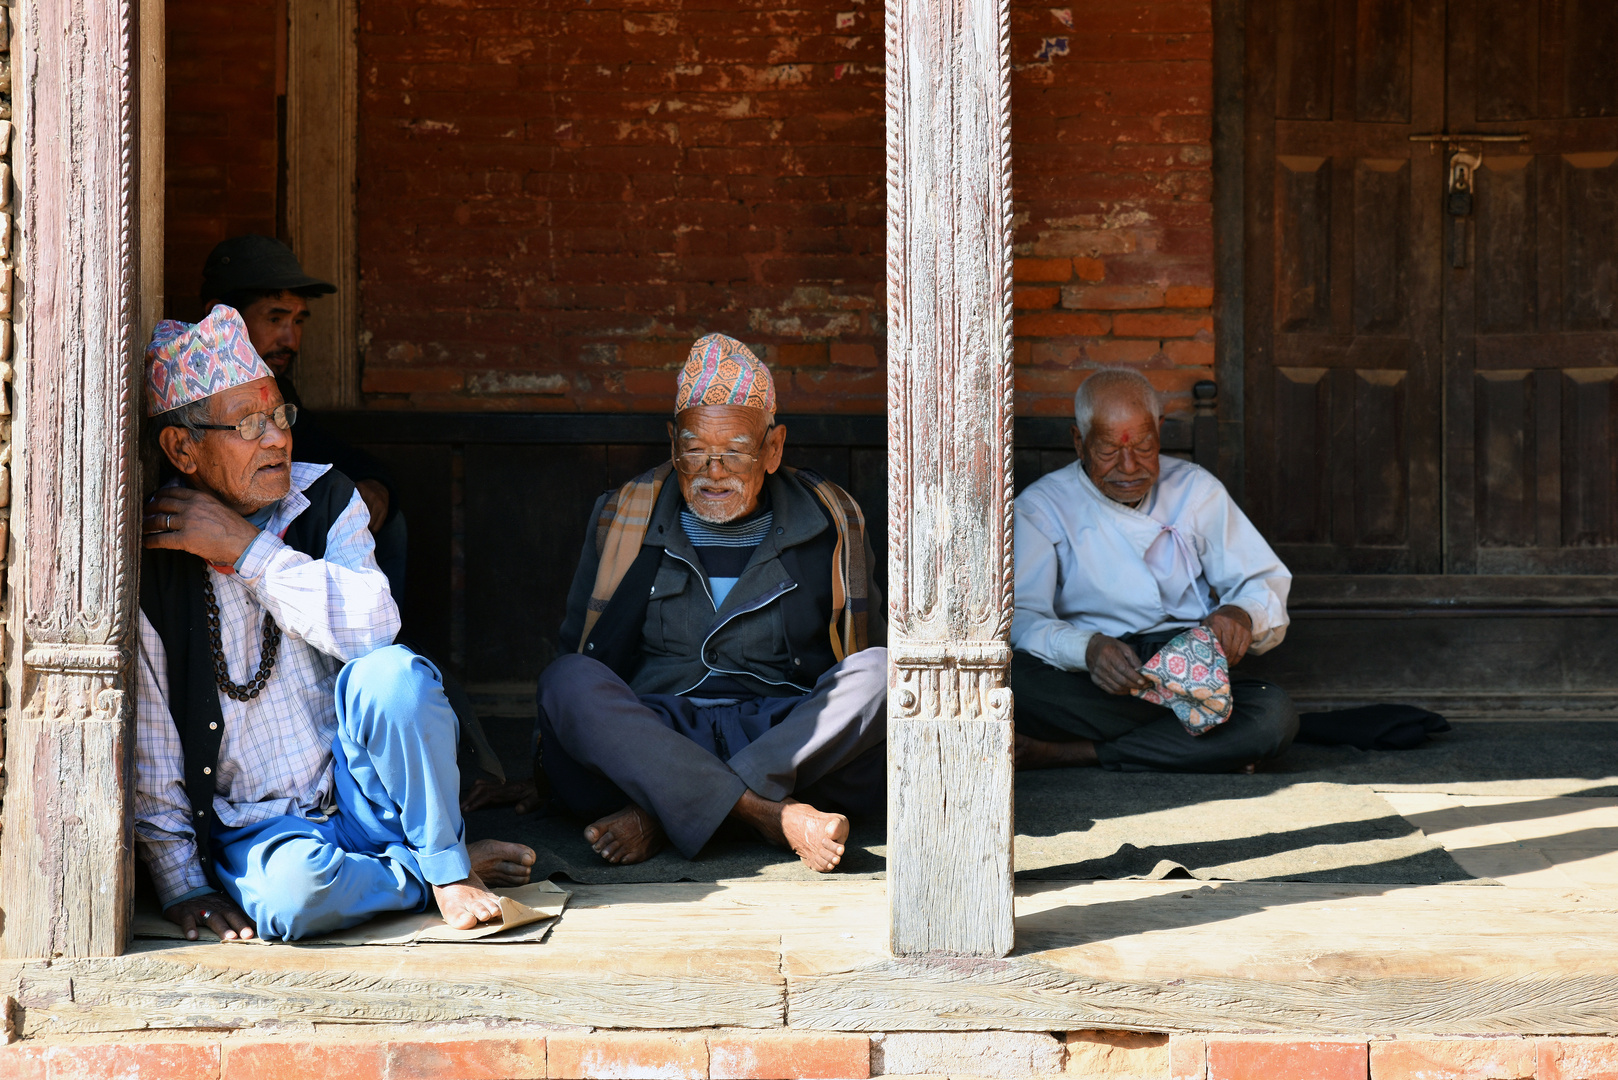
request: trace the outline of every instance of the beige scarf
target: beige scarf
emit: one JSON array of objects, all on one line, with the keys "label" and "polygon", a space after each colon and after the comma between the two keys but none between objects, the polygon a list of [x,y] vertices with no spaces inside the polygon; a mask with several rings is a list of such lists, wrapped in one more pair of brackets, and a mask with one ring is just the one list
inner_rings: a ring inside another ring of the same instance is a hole
[{"label": "beige scarf", "polygon": [[[830,515],[837,532],[832,569],[833,603],[829,627],[830,643],[837,661],[868,646],[868,574],[864,519],[859,505],[841,488],[811,471],[783,467],[785,474],[809,487]],[[596,546],[599,558],[598,570],[588,604],[578,650],[583,652],[592,630],[639,553],[663,484],[672,472],[672,462],[666,462],[625,484],[606,499],[596,523]]]}]

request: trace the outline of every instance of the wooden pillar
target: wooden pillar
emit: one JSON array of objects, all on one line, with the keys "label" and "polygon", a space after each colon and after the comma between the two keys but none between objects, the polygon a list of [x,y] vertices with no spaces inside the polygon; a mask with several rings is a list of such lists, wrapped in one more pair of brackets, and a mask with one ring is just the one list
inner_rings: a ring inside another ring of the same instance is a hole
[{"label": "wooden pillar", "polygon": [[290,243],[306,273],[337,285],[337,292],[312,302],[297,373],[300,395],[311,408],[351,408],[359,405],[357,224],[356,219],[358,74],[357,69],[357,0],[288,0],[287,181],[287,216]]},{"label": "wooden pillar", "polygon": [[889,881],[892,950],[899,955],[1003,956],[1012,948],[1012,701],[1005,681],[1012,610],[1012,366],[1008,4],[1002,0],[888,0],[887,41],[889,477],[890,504]]},{"label": "wooden pillar", "polygon": [[130,685],[131,633],[137,583],[136,412],[140,401],[135,288],[138,143],[135,98],[134,7],[124,0],[25,0],[14,8],[18,30],[12,52],[17,133],[15,152],[19,229],[16,477],[20,486],[13,504],[18,561],[11,575],[12,624],[21,630],[20,700],[8,711],[4,838],[0,840],[0,954],[17,957],[117,954],[126,943],[133,864],[127,815],[132,693]]}]

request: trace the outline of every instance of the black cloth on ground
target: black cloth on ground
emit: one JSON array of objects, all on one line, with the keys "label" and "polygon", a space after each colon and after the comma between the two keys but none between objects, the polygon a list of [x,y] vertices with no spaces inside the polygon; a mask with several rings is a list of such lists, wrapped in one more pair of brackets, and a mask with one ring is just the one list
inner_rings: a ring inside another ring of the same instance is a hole
[{"label": "black cloth on ground", "polygon": [[1431,734],[1451,731],[1450,725],[1442,715],[1408,704],[1376,704],[1347,709],[1300,714],[1297,742],[1324,745],[1350,745],[1362,750],[1388,751],[1413,749],[1427,742]]}]

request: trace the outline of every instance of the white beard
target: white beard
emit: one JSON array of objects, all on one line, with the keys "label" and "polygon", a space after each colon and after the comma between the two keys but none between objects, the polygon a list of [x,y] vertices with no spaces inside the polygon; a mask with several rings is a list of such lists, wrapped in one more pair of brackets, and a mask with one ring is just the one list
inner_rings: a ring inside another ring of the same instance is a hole
[{"label": "white beard", "polygon": [[[702,500],[688,500],[688,506],[699,519],[712,524],[725,524],[744,515],[744,508],[739,502],[726,504],[736,509],[723,509],[710,505],[705,505]],[[739,479],[733,478],[717,482],[706,480],[692,482],[692,490],[694,495],[704,491],[731,491],[741,493],[745,487]]]}]

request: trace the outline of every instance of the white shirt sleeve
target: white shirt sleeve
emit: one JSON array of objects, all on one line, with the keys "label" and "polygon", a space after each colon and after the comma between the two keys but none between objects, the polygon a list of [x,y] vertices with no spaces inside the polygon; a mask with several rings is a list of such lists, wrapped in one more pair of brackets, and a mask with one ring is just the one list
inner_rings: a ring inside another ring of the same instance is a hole
[{"label": "white shirt sleeve", "polygon": [[1014,554],[1015,582],[1014,616],[1010,633],[1012,648],[1027,652],[1062,670],[1087,671],[1086,652],[1093,632],[1080,629],[1056,616],[1055,601],[1061,585],[1060,560],[1053,534],[1060,536],[1060,530],[1052,526],[1048,532],[1043,528],[1044,516],[1020,499],[1015,504]]},{"label": "white shirt sleeve", "polygon": [[183,750],[167,701],[168,685],[167,656],[161,639],[143,612],[138,615],[139,644],[136,662],[136,719],[134,816],[136,837],[157,889],[161,905],[166,907],[185,894],[209,884],[198,859],[190,805],[184,786]]},{"label": "white shirt sleeve", "polygon": [[1222,486],[1201,508],[1199,524],[1208,546],[1201,556],[1205,578],[1218,596],[1218,604],[1238,606],[1248,613],[1252,622],[1252,653],[1261,654],[1281,643],[1290,621],[1286,609],[1292,574]]},{"label": "white shirt sleeve", "polygon": [[286,633],[297,636],[312,647],[345,663],[392,643],[400,627],[398,607],[374,555],[374,541],[369,530],[369,511],[357,491],[329,531],[324,559],[316,560],[290,547],[273,534],[262,531],[241,558],[238,576]]}]

